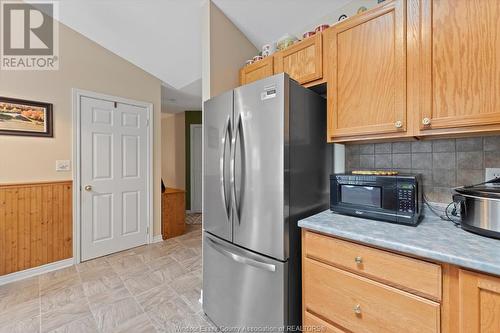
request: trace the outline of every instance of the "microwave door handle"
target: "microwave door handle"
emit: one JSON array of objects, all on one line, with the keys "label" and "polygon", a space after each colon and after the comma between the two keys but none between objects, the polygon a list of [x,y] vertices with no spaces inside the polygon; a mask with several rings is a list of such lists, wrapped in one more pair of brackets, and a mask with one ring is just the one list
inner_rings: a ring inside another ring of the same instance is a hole
[{"label": "microwave door handle", "polygon": [[371,186],[364,186],[365,189],[369,190],[373,190],[375,188]]},{"label": "microwave door handle", "polygon": [[[220,164],[220,177],[221,193],[226,215],[229,221],[231,212],[230,209],[230,197],[228,201],[226,193],[225,165],[226,147],[226,139],[229,134],[229,142],[231,143],[231,134],[230,130],[231,122],[230,115],[225,122],[224,129],[221,141]],[[231,144],[230,148],[231,151]]]},{"label": "microwave door handle", "polygon": [[215,250],[221,254],[237,262],[242,264],[251,266],[272,272],[276,272],[276,265],[270,264],[263,262],[250,258],[234,253],[227,249],[221,244],[217,242],[210,238],[205,238],[208,240],[208,244]]}]

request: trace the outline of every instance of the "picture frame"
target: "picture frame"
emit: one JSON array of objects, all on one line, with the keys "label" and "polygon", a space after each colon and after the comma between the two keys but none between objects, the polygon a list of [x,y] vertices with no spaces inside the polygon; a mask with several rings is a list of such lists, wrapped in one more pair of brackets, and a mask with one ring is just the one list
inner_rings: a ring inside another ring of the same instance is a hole
[{"label": "picture frame", "polygon": [[26,136],[43,137],[53,137],[53,105],[49,103],[20,99],[0,96],[0,135]]}]

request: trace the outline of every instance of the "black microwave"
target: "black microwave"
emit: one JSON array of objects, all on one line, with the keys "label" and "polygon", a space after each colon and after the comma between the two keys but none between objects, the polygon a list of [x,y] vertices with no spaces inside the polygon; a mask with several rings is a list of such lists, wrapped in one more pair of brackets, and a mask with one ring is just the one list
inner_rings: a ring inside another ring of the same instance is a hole
[{"label": "black microwave", "polygon": [[411,225],[415,226],[419,223],[422,207],[422,194],[421,175],[369,175],[346,174],[335,174],[330,176],[330,209],[336,213],[391,222],[399,224]]}]

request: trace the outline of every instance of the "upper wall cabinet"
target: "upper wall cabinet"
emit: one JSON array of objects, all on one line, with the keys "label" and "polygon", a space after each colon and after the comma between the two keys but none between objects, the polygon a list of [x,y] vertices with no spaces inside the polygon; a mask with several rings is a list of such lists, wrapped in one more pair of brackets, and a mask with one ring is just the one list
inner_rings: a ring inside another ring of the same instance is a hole
[{"label": "upper wall cabinet", "polygon": [[322,33],[318,33],[312,37],[307,38],[300,42],[280,52],[275,53],[274,58],[274,73],[277,74],[282,72],[286,72],[293,79],[297,81],[301,84],[305,84],[311,82],[322,79],[323,75],[323,68],[322,64],[323,60],[322,47]]},{"label": "upper wall cabinet", "polygon": [[248,65],[244,67],[240,70],[240,84],[242,85],[250,83],[261,79],[270,76],[272,76],[274,72],[273,67],[273,58],[274,57],[270,56],[263,59],[252,64]]},{"label": "upper wall cabinet", "polygon": [[419,79],[421,89],[417,113],[420,118],[415,120],[419,131],[416,135],[486,131],[500,129],[500,0],[490,0],[460,1],[454,0],[409,0],[408,13],[409,29],[415,29],[414,35],[420,38],[414,43],[409,39],[409,57],[415,57],[412,62],[416,63],[414,77]]},{"label": "upper wall cabinet", "polygon": [[328,141],[344,141],[369,137],[373,135],[392,136],[405,136],[407,129],[406,83],[406,18],[405,11],[406,1],[402,0],[384,1],[384,4],[362,14],[341,22],[326,30],[323,35],[326,51],[328,93]]}]

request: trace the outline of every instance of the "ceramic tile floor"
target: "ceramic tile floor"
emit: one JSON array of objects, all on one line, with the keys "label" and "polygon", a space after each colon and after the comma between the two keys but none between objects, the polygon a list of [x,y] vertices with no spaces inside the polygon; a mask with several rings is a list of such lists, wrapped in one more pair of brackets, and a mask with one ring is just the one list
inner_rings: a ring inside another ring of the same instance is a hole
[{"label": "ceramic tile floor", "polygon": [[136,248],[35,277],[0,286],[0,333],[61,332],[75,333],[84,332],[181,332],[186,330],[181,327],[207,328],[214,328],[203,314],[199,301],[202,277],[201,272],[201,225],[188,226],[187,234],[163,242]]}]

